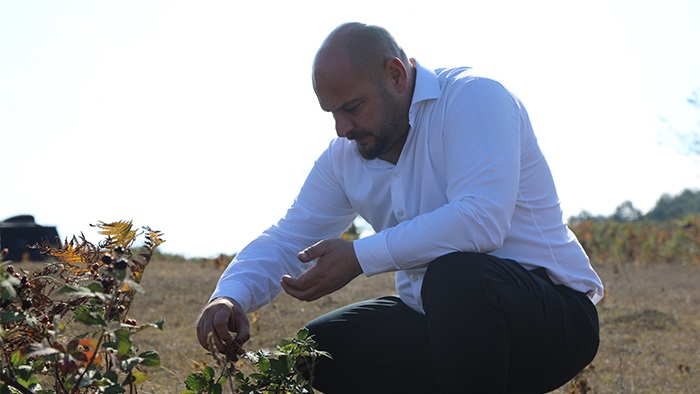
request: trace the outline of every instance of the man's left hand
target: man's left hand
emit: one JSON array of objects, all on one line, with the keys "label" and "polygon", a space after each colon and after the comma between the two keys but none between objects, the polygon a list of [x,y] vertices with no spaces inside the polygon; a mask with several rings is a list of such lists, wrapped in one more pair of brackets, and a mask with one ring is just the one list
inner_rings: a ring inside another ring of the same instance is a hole
[{"label": "man's left hand", "polygon": [[310,268],[297,278],[285,276],[281,280],[281,285],[288,294],[302,301],[312,301],[334,292],[343,287],[363,272],[355,253],[353,243],[339,238],[323,240],[307,248],[298,254],[298,259],[305,263],[316,260],[316,264]]}]

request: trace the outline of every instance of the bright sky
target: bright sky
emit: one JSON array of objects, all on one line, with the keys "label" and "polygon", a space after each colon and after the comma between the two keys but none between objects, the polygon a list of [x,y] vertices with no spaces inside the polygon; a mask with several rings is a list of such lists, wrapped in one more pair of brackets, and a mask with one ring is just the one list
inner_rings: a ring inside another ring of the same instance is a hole
[{"label": "bright sky", "polygon": [[310,83],[311,61],[320,43],[332,29],[343,22],[358,21],[382,25],[391,31],[410,56],[435,67],[466,65],[483,69],[501,81],[524,101],[555,176],[567,219],[583,210],[608,216],[626,199],[646,213],[662,195],[700,187],[700,164],[662,143],[668,124],[683,131],[699,127],[700,112],[685,101],[700,84],[700,4],[697,0],[485,1],[426,2],[362,1],[339,3],[325,1],[38,1],[0,0],[0,220],[19,214],[33,214],[39,224],[57,226],[62,238],[83,232],[90,239],[98,240],[89,224],[99,221],[130,220],[165,232],[164,252],[206,257],[235,252],[281,216],[293,200],[313,162],[334,135],[332,117],[320,110]]}]

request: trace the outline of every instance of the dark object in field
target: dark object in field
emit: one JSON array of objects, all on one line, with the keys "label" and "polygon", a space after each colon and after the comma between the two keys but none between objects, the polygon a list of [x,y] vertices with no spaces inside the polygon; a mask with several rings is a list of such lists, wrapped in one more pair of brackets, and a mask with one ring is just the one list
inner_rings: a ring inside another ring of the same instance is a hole
[{"label": "dark object in field", "polygon": [[0,222],[0,249],[4,248],[8,248],[8,254],[5,259],[15,261],[42,261],[45,257],[39,251],[31,248],[31,246],[47,242],[52,245],[60,247],[60,240],[55,226],[43,226],[36,224],[33,216],[29,215],[18,215]]}]

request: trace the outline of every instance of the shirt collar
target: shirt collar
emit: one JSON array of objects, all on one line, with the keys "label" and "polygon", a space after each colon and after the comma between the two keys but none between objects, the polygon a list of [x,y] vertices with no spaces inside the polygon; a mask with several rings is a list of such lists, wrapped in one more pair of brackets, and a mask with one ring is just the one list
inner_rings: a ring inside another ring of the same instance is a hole
[{"label": "shirt collar", "polygon": [[421,65],[416,59],[411,59],[411,62],[415,65],[416,71],[416,78],[412,100],[411,106],[409,112],[409,123],[413,125],[416,111],[415,109],[417,104],[423,101],[439,98],[441,91],[437,77],[434,71]]},{"label": "shirt collar", "polygon": [[425,67],[415,59],[412,59],[416,69],[416,79],[412,101],[412,105],[424,100],[435,99],[439,97],[441,90],[435,72],[431,69]]}]

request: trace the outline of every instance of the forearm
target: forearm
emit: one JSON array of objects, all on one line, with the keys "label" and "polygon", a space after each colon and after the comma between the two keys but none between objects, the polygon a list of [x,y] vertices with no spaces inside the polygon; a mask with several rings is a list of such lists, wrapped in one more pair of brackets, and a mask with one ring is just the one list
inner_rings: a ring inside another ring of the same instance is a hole
[{"label": "forearm", "polygon": [[286,244],[267,234],[263,234],[244,248],[229,265],[221,276],[214,291],[209,300],[219,297],[226,297],[234,299],[239,303],[244,311],[251,312],[256,310],[273,300],[282,291],[278,281],[283,275],[298,276],[303,270],[303,266],[295,259],[296,253],[303,247],[292,244]]},{"label": "forearm", "polygon": [[[421,267],[440,256],[456,251],[488,253],[501,246],[508,233],[510,216],[507,211],[496,209],[486,211],[484,206],[476,202],[458,201],[446,205],[432,212],[424,214],[368,237],[355,241],[356,254],[365,274],[369,276],[380,273]],[[478,208],[471,207],[476,204]]]}]

